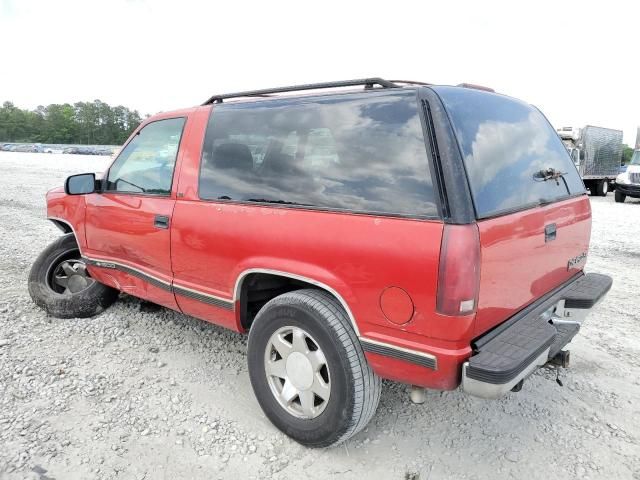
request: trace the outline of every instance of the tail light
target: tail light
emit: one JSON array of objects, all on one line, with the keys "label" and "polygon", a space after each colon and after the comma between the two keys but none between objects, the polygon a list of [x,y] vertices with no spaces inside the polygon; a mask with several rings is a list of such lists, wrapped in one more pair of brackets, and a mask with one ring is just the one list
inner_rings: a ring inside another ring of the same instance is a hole
[{"label": "tail light", "polygon": [[439,262],[439,267],[437,297],[437,310],[440,314],[452,316],[466,315],[476,311],[477,305],[480,276],[480,244],[477,226],[473,225],[445,225],[444,229]]}]

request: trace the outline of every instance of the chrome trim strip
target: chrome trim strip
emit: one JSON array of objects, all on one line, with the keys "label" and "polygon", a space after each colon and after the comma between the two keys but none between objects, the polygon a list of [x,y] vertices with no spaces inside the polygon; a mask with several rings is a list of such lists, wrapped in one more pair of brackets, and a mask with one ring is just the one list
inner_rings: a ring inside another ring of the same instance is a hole
[{"label": "chrome trim strip", "polygon": [[76,237],[76,242],[81,255],[82,257],[82,250],[80,246],[79,238],[75,230],[71,224],[66,220],[56,217],[51,216],[47,216],[48,221],[49,220],[54,220],[65,224],[68,225],[74,235],[75,239]]},{"label": "chrome trim strip", "polygon": [[224,298],[198,290],[193,289],[182,285],[179,285],[174,282],[173,285],[174,287],[184,291],[208,298],[214,300],[231,304],[235,303],[233,299]]},{"label": "chrome trim strip", "polygon": [[242,284],[246,276],[252,273],[264,273],[278,275],[306,282],[319,287],[329,292],[339,301],[349,317],[351,324],[357,336],[360,337],[360,333],[352,313],[348,305],[340,294],[326,284],[304,276],[276,270],[259,268],[253,268],[242,271],[237,278],[234,290],[234,302],[239,300],[240,292]]},{"label": "chrome trim strip", "polygon": [[[361,341],[370,345],[370,351],[376,348],[380,351],[385,351],[388,356],[403,357],[416,357],[413,362],[433,369],[437,369],[437,360],[434,355],[378,341],[361,336],[353,315],[345,300],[334,289],[323,283],[307,277],[277,270],[256,268],[243,271],[236,280],[233,299],[227,299],[189,288],[175,283],[172,284],[135,268],[112,260],[92,258],[82,256],[91,262],[103,263],[105,265],[96,265],[105,268],[118,268],[141,278],[146,278],[153,284],[158,283],[158,287],[211,305],[230,310],[234,310],[239,297],[242,284],[246,276],[252,273],[264,273],[278,275],[303,281],[319,287],[331,293],[341,304],[348,316],[351,324],[357,336]],[[405,355],[393,355],[387,350],[395,350]],[[128,272],[129,269],[136,273]],[[109,263],[115,266],[110,267]]]},{"label": "chrome trim strip", "polygon": [[119,270],[147,281],[157,287],[180,295],[195,299],[199,301],[230,310],[234,310],[234,303],[232,300],[219,297],[172,283],[133,267],[113,260],[93,258],[86,256],[82,257],[91,265],[103,268],[109,268]]},{"label": "chrome trim strip", "polygon": [[417,364],[437,371],[437,359],[434,355],[424,352],[413,350],[364,337],[360,338],[364,350],[368,352],[391,357]]},{"label": "chrome trim strip", "polygon": [[109,259],[90,257],[83,255],[84,258],[89,261],[90,264],[103,268],[115,268],[138,277],[141,278],[147,278],[165,286],[171,287],[171,282],[167,282],[167,281],[150,274],[132,266]]},{"label": "chrome trim strip", "polygon": [[278,275],[306,282],[319,287],[331,293],[340,303],[346,312],[348,316],[353,329],[361,343],[366,342],[388,349],[397,350],[409,355],[414,355],[422,358],[419,362],[426,363],[432,363],[435,370],[437,367],[437,361],[436,357],[430,354],[378,341],[361,336],[353,314],[347,303],[344,299],[336,290],[325,284],[314,279],[300,275],[277,270],[262,268],[253,268],[242,271],[237,278],[234,290],[234,302],[239,300],[242,283],[247,275],[254,273],[264,273]]}]

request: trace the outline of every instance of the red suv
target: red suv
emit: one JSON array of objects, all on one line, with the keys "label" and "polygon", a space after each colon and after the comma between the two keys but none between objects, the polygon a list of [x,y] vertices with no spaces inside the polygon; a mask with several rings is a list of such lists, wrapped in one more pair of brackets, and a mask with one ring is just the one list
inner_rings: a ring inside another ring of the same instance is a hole
[{"label": "red suv", "polygon": [[590,238],[591,211],[583,183],[558,136],[541,112],[527,103],[473,85],[439,86],[374,78],[213,96],[202,106],[156,115],[142,122],[100,180],[93,174],[75,175],[47,195],[48,216],[65,234],[38,256],[28,280],[32,299],[54,317],[88,317],[98,314],[123,292],[249,335],[248,366],[253,389],[264,412],[279,429],[305,445],[319,447],[335,444],[357,433],[372,418],[379,400],[382,378],[438,390],[461,389],[490,399],[522,387],[523,380],[547,361],[566,366],[569,354],[562,349],[578,331],[585,316],[612,286],[610,276],[583,272]]}]

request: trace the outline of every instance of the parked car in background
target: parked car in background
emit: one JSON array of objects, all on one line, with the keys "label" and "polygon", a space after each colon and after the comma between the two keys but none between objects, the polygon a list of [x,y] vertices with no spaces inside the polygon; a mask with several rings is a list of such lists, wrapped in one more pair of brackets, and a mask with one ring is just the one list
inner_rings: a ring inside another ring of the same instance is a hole
[{"label": "parked car in background", "polygon": [[87,146],[78,145],[68,146],[45,144],[24,144],[7,143],[3,144],[0,144],[0,151],[28,152],[35,153],[59,153],[72,154],[95,155],[113,155],[114,151],[113,147]]},{"label": "parked car in background", "polygon": [[85,155],[95,155],[95,150],[93,147],[83,146],[78,146],[77,149],[76,153],[78,154]]},{"label": "parked car in background", "polygon": [[38,146],[29,144],[19,144],[14,146],[11,151],[25,153],[38,153],[40,150]]},{"label": "parked car in background", "polygon": [[41,150],[45,153],[62,153],[63,148],[61,146],[57,145],[43,145]]},{"label": "parked car in background", "polygon": [[[435,86],[375,78],[213,96],[201,106],[149,117],[136,129],[100,181],[93,173],[70,176],[63,187],[47,192],[47,217],[65,233],[36,258],[29,276],[29,292],[35,303],[57,317],[91,317],[117,300],[120,291],[237,331],[248,332],[248,369],[253,390],[266,416],[282,431],[304,445],[320,448],[342,442],[364,428],[377,409],[383,378],[438,390],[456,389],[489,399],[520,390],[527,376],[543,365],[569,366],[567,345],[578,332],[587,314],[612,286],[610,276],[584,271],[590,239],[591,209],[582,181],[559,137],[543,115],[528,103],[474,86]],[[314,90],[312,96],[276,95]]]}]

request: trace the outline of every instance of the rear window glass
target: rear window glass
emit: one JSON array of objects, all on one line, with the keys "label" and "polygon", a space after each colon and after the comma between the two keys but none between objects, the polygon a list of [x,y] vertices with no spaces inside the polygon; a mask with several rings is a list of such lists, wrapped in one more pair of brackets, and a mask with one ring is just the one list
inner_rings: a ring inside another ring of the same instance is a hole
[{"label": "rear window glass", "polygon": [[205,138],[199,186],[200,197],[204,199],[296,205],[373,213],[434,217],[437,213],[415,92],[375,93],[340,95],[291,99],[266,100],[258,102],[214,105]]},{"label": "rear window glass", "polygon": [[[534,107],[513,98],[471,89],[448,87],[435,87],[449,114],[463,157],[478,218],[491,216],[565,198],[571,195],[583,193],[584,187],[573,162],[556,132],[543,115]],[[551,168],[563,175],[553,179],[541,172]]]}]

